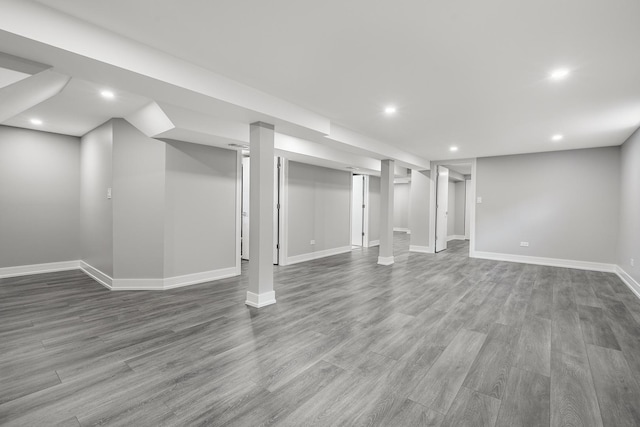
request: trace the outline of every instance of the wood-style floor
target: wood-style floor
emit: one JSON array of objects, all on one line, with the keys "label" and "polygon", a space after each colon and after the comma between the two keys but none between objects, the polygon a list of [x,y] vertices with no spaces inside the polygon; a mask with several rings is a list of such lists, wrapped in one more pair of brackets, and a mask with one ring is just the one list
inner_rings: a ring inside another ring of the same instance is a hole
[{"label": "wood-style floor", "polygon": [[640,426],[640,301],[612,274],[473,259],[468,258],[465,242],[451,242],[449,251],[435,255],[408,253],[406,235],[396,234],[396,265],[386,267],[376,265],[377,249],[358,249],[348,254],[276,269],[277,305],[258,310],[245,307],[246,276],[164,292],[110,292],[80,272],[64,272],[0,280],[0,425],[38,426],[103,424],[136,426],[181,425],[257,425],[506,426]]}]

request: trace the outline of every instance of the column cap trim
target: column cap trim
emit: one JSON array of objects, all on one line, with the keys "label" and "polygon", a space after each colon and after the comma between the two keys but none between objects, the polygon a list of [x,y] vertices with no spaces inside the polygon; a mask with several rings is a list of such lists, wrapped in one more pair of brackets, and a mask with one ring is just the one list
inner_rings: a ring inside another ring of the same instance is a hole
[{"label": "column cap trim", "polygon": [[267,122],[257,121],[259,122],[255,122],[251,123],[252,128],[253,126],[260,127],[272,130],[276,129],[274,128],[276,127],[272,124],[266,123]]}]

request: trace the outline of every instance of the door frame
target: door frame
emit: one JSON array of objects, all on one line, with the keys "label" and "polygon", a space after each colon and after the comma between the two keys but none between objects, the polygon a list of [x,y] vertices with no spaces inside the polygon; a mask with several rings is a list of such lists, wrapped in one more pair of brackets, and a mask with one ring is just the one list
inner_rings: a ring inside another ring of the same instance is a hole
[{"label": "door frame", "polygon": [[430,165],[430,189],[429,228],[429,253],[435,253],[435,229],[436,223],[435,219],[436,213],[436,182],[437,166],[440,165],[444,166],[449,165],[471,164],[471,176],[470,183],[471,195],[470,197],[472,201],[470,208],[470,234],[469,257],[476,257],[475,239],[476,219],[476,200],[477,170],[477,158],[471,158],[469,159],[448,160],[438,161],[432,161]]}]

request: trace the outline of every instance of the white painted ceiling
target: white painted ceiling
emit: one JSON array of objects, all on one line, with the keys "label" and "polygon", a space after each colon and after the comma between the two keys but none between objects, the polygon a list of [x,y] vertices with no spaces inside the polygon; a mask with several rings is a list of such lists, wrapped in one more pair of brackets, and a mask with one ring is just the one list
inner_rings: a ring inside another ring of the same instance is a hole
[{"label": "white painted ceiling", "polygon": [[[73,77],[60,93],[39,104],[32,107],[4,122],[4,125],[31,129],[76,136],[81,136],[112,118],[117,117],[125,117],[151,101],[143,97],[117,90],[113,99],[106,99],[101,96],[101,91],[109,88]],[[35,125],[31,123],[31,119],[38,119],[42,121],[42,125]]]},{"label": "white painted ceiling", "polygon": [[[633,0],[543,0],[524,2],[500,0],[476,1],[366,0],[305,2],[293,0],[258,1],[166,0],[106,1],[68,0],[38,0],[42,4],[74,16],[311,110],[340,125],[425,158],[436,160],[613,145],[620,145],[640,123],[640,57],[638,53],[640,2]],[[547,73],[558,67],[568,67],[572,74],[562,82],[550,81]],[[399,107],[396,116],[386,117],[382,111],[389,103]],[[564,134],[562,142],[550,142],[551,134]],[[447,149],[453,144],[460,148],[455,154]]]}]

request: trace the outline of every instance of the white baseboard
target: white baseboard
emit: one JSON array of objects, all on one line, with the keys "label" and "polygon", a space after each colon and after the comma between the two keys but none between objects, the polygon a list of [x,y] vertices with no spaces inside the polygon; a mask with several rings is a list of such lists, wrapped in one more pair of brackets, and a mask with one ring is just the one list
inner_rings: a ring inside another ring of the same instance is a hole
[{"label": "white baseboard", "polygon": [[639,299],[640,297],[640,284],[623,269],[617,264],[615,271],[620,278],[630,289]]},{"label": "white baseboard", "polygon": [[85,262],[81,262],[80,267],[84,272],[109,289],[116,291],[149,290],[165,290],[207,282],[235,276],[238,276],[237,267],[233,267],[166,278],[142,279],[114,279]]},{"label": "white baseboard", "polygon": [[68,261],[48,263],[27,265],[11,267],[6,267],[0,268],[0,278],[12,277],[53,272],[78,269],[80,266],[80,261],[76,260],[72,261]]},{"label": "white baseboard", "polygon": [[403,232],[407,234],[410,234],[410,229],[408,228],[394,227],[393,230],[395,232]]},{"label": "white baseboard", "polygon": [[452,235],[447,237],[447,241],[458,240],[465,240],[465,236],[463,235]]},{"label": "white baseboard", "polygon": [[377,264],[386,266],[394,264],[394,256],[390,256],[386,257],[379,256],[378,259]]},{"label": "white baseboard", "polygon": [[410,245],[409,250],[410,252],[425,253],[433,254],[434,253],[433,249],[428,246]]},{"label": "white baseboard", "polygon": [[352,245],[336,248],[335,248],[304,254],[292,256],[287,258],[287,265],[299,263],[339,254],[350,252],[352,251]]},{"label": "white baseboard", "polygon": [[578,269],[585,270],[605,272],[616,272],[616,265],[611,264],[572,260],[528,256],[477,251],[476,251],[469,257],[477,258],[501,261],[513,262],[540,265]]},{"label": "white baseboard", "polygon": [[106,274],[83,261],[80,261],[80,269],[99,283],[111,290],[113,283],[113,278],[112,278]]},{"label": "white baseboard", "polygon": [[245,304],[255,308],[259,308],[270,305],[276,303],[275,295],[275,291],[266,292],[261,294],[256,294],[252,292],[247,291],[247,298]]},{"label": "white baseboard", "polygon": [[372,240],[371,242],[370,240],[368,247],[372,247],[381,245],[380,244],[380,241],[378,240]]}]

